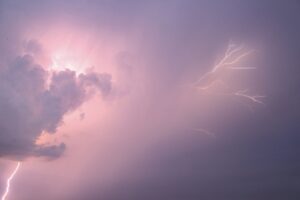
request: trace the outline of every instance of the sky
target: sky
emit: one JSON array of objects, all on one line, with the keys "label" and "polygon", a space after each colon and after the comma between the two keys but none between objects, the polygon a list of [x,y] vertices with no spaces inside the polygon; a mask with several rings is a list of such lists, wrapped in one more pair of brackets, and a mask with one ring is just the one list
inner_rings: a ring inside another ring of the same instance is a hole
[{"label": "sky", "polygon": [[0,0],[0,194],[4,194],[7,180],[19,161],[21,165],[12,182],[7,200],[157,200],[250,200],[283,199],[296,200],[300,199],[300,127],[299,122],[300,114],[300,70],[299,63],[300,41],[300,3],[296,0],[283,1],[275,0],[200,0],[157,0],[149,1],[127,0],[74,0],[70,1],[50,0]]}]

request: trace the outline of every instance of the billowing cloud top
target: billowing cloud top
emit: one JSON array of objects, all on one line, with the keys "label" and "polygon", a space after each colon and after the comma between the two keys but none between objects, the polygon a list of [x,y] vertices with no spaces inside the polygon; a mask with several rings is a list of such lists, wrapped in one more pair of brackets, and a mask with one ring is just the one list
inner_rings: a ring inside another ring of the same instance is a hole
[{"label": "billowing cloud top", "polygon": [[42,132],[55,133],[57,128],[62,121],[65,114],[78,108],[90,95],[94,89],[98,90],[104,95],[108,95],[111,89],[111,76],[108,74],[102,74],[91,72],[77,75],[74,71],[68,70],[49,72],[35,62],[34,58],[30,55],[24,55],[17,58],[7,66],[0,68],[0,128],[0,157],[8,157],[23,158],[29,156],[44,156],[52,158],[58,157],[62,154],[66,147],[64,143],[57,145],[48,146],[36,144],[36,140],[40,136]]}]

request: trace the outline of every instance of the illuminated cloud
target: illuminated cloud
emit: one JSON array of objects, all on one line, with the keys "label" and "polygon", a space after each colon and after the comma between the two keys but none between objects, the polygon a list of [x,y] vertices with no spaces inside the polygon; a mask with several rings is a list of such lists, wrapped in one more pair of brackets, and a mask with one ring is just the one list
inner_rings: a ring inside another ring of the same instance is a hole
[{"label": "illuminated cloud", "polygon": [[[89,73],[76,75],[75,71],[67,70],[49,72],[35,62],[34,58],[28,54],[17,58],[8,66],[0,69],[0,111],[2,114],[0,117],[0,157],[10,157],[20,159],[30,156],[43,156],[52,158],[59,157],[64,151],[67,146],[63,143],[55,145],[37,145],[35,142],[42,132],[55,133],[62,122],[64,115],[75,110],[81,105],[97,90],[104,96],[110,95],[111,87],[111,76],[108,74],[102,74],[90,72]],[[31,48],[36,51],[39,47],[31,43]]]}]

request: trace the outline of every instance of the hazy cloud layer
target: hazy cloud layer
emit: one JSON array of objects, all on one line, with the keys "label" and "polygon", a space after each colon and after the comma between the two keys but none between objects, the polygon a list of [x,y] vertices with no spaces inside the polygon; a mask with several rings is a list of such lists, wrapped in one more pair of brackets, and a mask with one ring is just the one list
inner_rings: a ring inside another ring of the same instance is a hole
[{"label": "hazy cloud layer", "polygon": [[[70,1],[52,0],[2,0],[0,4],[0,48],[1,52],[0,117],[0,156],[24,157],[29,155],[57,157],[66,146],[62,145],[44,147],[34,145],[34,141],[41,131],[55,132],[65,114],[75,110],[99,87],[104,96],[111,92],[110,75],[94,73],[76,76],[72,71],[58,71],[53,74],[35,64],[41,60],[46,62],[51,56],[46,49],[71,45],[70,51],[85,49],[76,55],[93,59],[96,71],[102,72],[102,66],[106,66],[121,90],[122,98],[104,105],[97,100],[87,103],[80,123],[64,124],[65,132],[71,132],[66,151],[67,156],[52,162],[26,162],[14,182],[14,192],[10,193],[12,199],[31,200],[83,200],[152,200],[156,199],[171,200],[265,200],[300,199],[299,187],[300,171],[300,125],[299,61],[300,43],[300,5],[299,1],[253,0],[249,1],[231,0],[172,0],[168,1],[112,0],[74,0]],[[207,95],[186,86],[208,72],[224,53],[230,40],[255,50],[253,57],[245,62],[256,70],[229,74],[227,78],[234,87],[245,88],[254,93],[265,95],[264,104],[248,106],[248,101],[227,95]],[[32,55],[39,55],[33,59],[29,56],[14,58],[19,55],[24,55],[23,50]],[[37,43],[41,38],[46,44],[45,49]],[[212,135],[194,130],[210,130]],[[108,65],[99,65],[103,62]]]}]

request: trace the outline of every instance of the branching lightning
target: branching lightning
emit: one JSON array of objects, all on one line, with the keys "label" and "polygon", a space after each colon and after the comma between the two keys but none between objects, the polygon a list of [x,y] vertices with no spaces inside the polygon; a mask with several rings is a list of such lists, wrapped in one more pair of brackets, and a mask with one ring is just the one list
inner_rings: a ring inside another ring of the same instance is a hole
[{"label": "branching lightning", "polygon": [[[224,79],[225,72],[228,73],[233,70],[241,70],[245,71],[250,70],[254,70],[257,68],[255,67],[241,66],[241,62],[247,57],[253,53],[254,53],[254,50],[245,48],[244,45],[237,45],[231,42],[230,42],[226,50],[224,56],[220,60],[220,61],[213,66],[212,69],[203,75],[196,81],[192,85],[192,87],[203,92],[205,91],[205,94],[232,96],[241,99],[248,100],[246,101],[239,101],[244,105],[252,110],[251,106],[247,103],[259,104],[263,104],[265,103],[261,100],[266,96],[262,95],[254,95],[250,94],[248,89],[235,89],[229,86],[227,82]],[[192,130],[215,137],[216,135],[206,129],[198,128]],[[221,87],[221,91],[212,90],[218,88]]]},{"label": "branching lightning", "polygon": [[237,64],[241,61],[242,58],[247,56],[251,54],[253,51],[254,50],[249,50],[244,52],[244,48],[243,45],[241,45],[237,47],[233,44],[229,44],[229,45],[226,51],[224,56],[219,63],[216,64],[211,71],[211,73],[213,73],[217,71],[219,69],[228,66],[232,65]]},{"label": "branching lightning", "polygon": [[248,89],[239,90],[235,90],[229,87],[226,82],[222,80],[222,73],[225,70],[253,70],[257,67],[243,67],[239,65],[243,59],[252,54],[255,50],[248,50],[242,45],[236,45],[230,42],[227,49],[226,48],[225,54],[221,60],[217,64],[213,66],[213,68],[198,79],[193,85],[198,89],[204,91],[216,86],[216,84],[222,85],[231,90],[229,93],[221,93],[224,95],[230,95],[249,100],[254,103],[263,104],[262,98],[266,96],[260,95],[251,95],[248,93]]},{"label": "branching lightning", "polygon": [[11,181],[14,177],[19,169],[21,165],[21,162],[18,162],[16,167],[12,173],[9,177],[6,182],[6,189],[1,199],[2,200],[6,200],[7,195],[8,196],[10,188],[10,183]]}]

